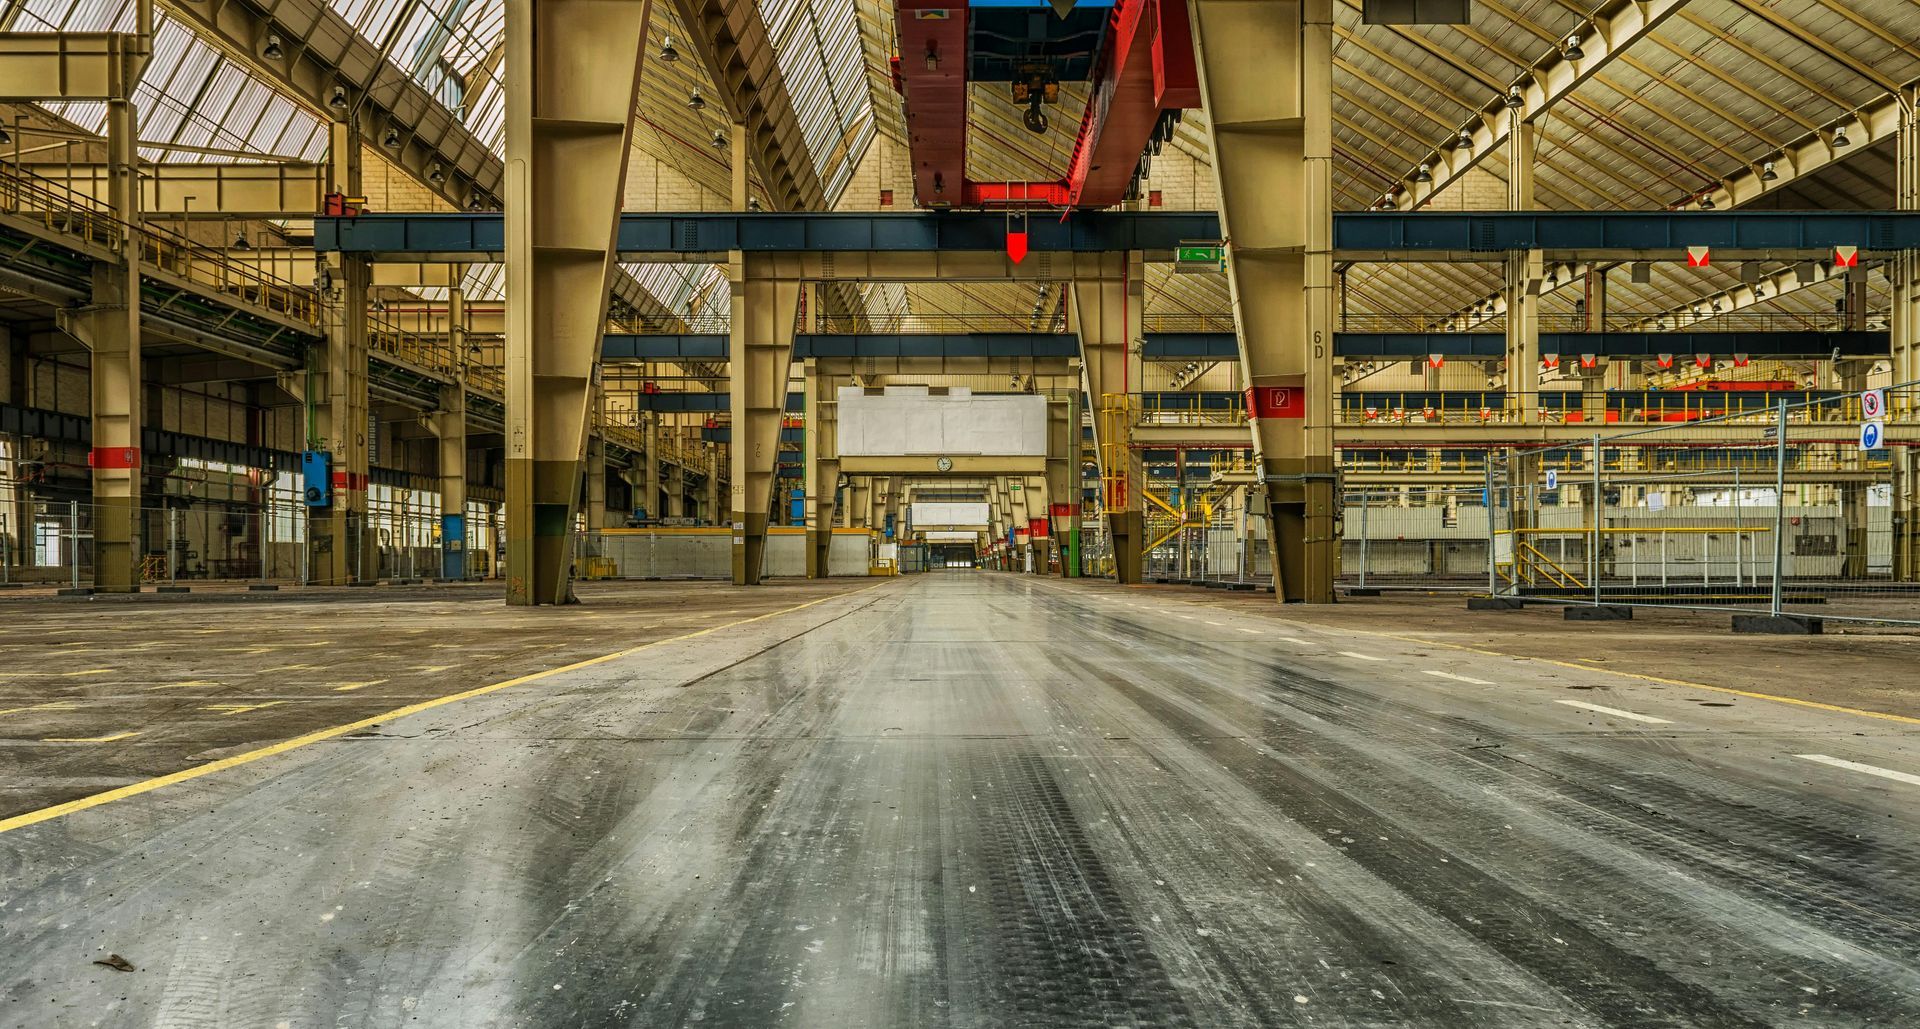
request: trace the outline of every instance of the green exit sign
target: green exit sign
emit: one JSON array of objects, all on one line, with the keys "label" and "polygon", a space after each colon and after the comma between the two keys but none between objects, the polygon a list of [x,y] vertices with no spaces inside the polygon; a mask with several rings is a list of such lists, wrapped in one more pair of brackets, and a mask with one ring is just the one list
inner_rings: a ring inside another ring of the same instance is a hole
[{"label": "green exit sign", "polygon": [[1181,244],[1176,249],[1176,260],[1181,263],[1199,263],[1218,264],[1223,258],[1223,246],[1216,244]]}]

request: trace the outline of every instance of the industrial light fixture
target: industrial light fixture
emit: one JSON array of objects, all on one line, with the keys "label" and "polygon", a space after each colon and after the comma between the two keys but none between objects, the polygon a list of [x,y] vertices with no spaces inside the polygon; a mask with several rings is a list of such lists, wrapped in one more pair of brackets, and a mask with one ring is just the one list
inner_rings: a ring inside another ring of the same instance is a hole
[{"label": "industrial light fixture", "polygon": [[1462,127],[1454,143],[1454,148],[1459,150],[1470,151],[1473,149],[1473,139],[1469,130]]},{"label": "industrial light fixture", "polygon": [[236,234],[232,249],[245,251],[252,249],[252,245],[244,232],[240,232]]},{"label": "industrial light fixture", "polygon": [[484,210],[484,205],[482,197],[480,193],[476,192],[471,194],[468,203],[468,210],[471,212],[478,212]]},{"label": "industrial light fixture", "polygon": [[937,71],[939,67],[939,56],[936,44],[930,40],[926,49],[925,58],[925,66],[927,71]]},{"label": "industrial light fixture", "polygon": [[696,86],[691,92],[686,105],[691,109],[697,111],[703,110],[706,105],[704,98]]},{"label": "industrial light fixture", "polygon": [[1756,284],[1754,292],[1756,299],[1764,299],[1767,295],[1764,281]]},{"label": "industrial light fixture", "polygon": [[348,106],[347,92],[344,86],[335,84],[329,95],[328,102],[329,107],[335,110],[345,110]]},{"label": "industrial light fixture", "polygon": [[727,137],[723,131],[716,129],[712,134],[710,141],[710,145],[716,149],[725,149],[727,146]]},{"label": "industrial light fixture", "polygon": [[397,151],[401,145],[401,136],[397,129],[389,127],[386,131],[382,138],[382,146],[387,149]]},{"label": "industrial light fixture", "polygon": [[1767,182],[1776,181],[1779,177],[1776,170],[1775,162],[1771,160],[1764,161],[1760,173],[1760,179]]},{"label": "industrial light fixture", "polygon": [[1711,308],[1714,313],[1718,313],[1723,309],[1720,301],[1717,297],[1711,300]]},{"label": "industrial light fixture", "polygon": [[660,60],[670,63],[678,61],[679,54],[671,36],[667,35],[663,39],[662,45],[658,55]]},{"label": "industrial light fixture", "polygon": [[1585,55],[1580,43],[1579,33],[1575,31],[1568,36],[1562,47],[1562,55],[1565,59],[1575,61],[1584,59]]},{"label": "industrial light fixture", "polygon": [[1846,130],[1844,125],[1836,128],[1832,140],[1832,146],[1836,149],[1842,149],[1850,146],[1850,141],[1847,136]]},{"label": "industrial light fixture", "polygon": [[751,212],[760,212],[763,208],[758,198],[749,197],[747,204],[747,209]]},{"label": "industrial light fixture", "polygon": [[370,310],[374,313],[385,313],[387,309],[385,302],[381,299],[376,297],[370,302]]},{"label": "industrial light fixture", "polygon": [[1423,184],[1432,182],[1431,166],[1426,163],[1421,163],[1417,168],[1414,177],[1414,182]]},{"label": "industrial light fixture", "polygon": [[1554,288],[1557,284],[1557,276],[1554,271],[1549,270],[1545,273],[1544,282],[1544,286],[1549,289]]},{"label": "industrial light fixture", "polygon": [[1504,106],[1510,110],[1517,110],[1525,106],[1524,96],[1519,86],[1514,84],[1509,90],[1504,100]]},{"label": "industrial light fixture", "polygon": [[1714,210],[1716,206],[1711,191],[1701,195],[1699,202],[1699,209],[1704,210]]},{"label": "industrial light fixture", "polygon": [[428,178],[429,182],[435,185],[439,185],[445,182],[445,174],[441,164],[435,163],[429,167]]},{"label": "industrial light fixture", "polygon": [[270,60],[280,60],[283,56],[283,50],[280,36],[270,33],[262,52],[262,56]]},{"label": "industrial light fixture", "polygon": [[12,139],[11,134],[6,130],[4,126],[0,126],[0,145],[11,143]]}]

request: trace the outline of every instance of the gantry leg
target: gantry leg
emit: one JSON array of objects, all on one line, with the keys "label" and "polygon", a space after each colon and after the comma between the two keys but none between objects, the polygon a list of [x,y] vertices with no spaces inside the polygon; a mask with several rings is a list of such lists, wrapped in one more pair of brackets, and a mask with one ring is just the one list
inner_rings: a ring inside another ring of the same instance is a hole
[{"label": "gantry leg", "polygon": [[636,95],[651,0],[507,0],[507,105],[506,187],[508,602],[516,606],[571,602],[572,538],[587,440],[592,377],[605,324]]},{"label": "gantry leg", "polygon": [[731,461],[730,506],[733,539],[732,558],[733,581],[737,585],[757,585],[763,576],[768,523],[790,372],[792,348],[801,291],[799,261],[788,255],[733,252],[727,270],[732,280],[730,362]]},{"label": "gantry leg", "polygon": [[1131,343],[1140,309],[1143,274],[1137,254],[1075,255],[1072,295],[1081,348],[1086,397],[1094,413],[1095,441],[1103,487],[1102,499],[1119,583],[1140,582],[1144,524],[1140,464],[1131,446],[1131,430],[1137,411],[1132,396],[1140,390],[1140,365]]},{"label": "gantry leg", "polygon": [[587,443],[584,476],[584,527],[587,532],[597,534],[606,528],[607,502],[607,449],[602,427],[606,424],[604,387],[598,383],[593,386],[591,403],[594,411]]},{"label": "gantry leg", "polygon": [[1332,0],[1191,0],[1189,7],[1212,142],[1230,289],[1235,310],[1257,462],[1263,477],[1273,551],[1276,598],[1282,602],[1331,602],[1336,553],[1336,475],[1332,437],[1333,372],[1332,341],[1331,70]]}]

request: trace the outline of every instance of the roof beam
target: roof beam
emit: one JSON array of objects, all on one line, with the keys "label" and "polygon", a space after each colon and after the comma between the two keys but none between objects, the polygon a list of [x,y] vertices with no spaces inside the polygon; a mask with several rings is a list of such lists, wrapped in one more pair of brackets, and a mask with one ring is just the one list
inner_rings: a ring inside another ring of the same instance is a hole
[{"label": "roof beam", "polygon": [[[147,216],[230,218],[308,217],[320,209],[327,169],[325,165],[297,163],[243,164],[206,164],[155,162],[142,164],[138,173],[141,212]],[[111,167],[105,164],[58,164],[50,162],[29,166],[36,178],[103,203],[107,202]]]},{"label": "roof beam", "polygon": [[1487,156],[1503,147],[1517,121],[1536,121],[1683,6],[1686,0],[1607,0],[1598,7],[1580,35],[1581,59],[1567,59],[1558,46],[1537,61],[1517,84],[1524,104],[1518,111],[1507,108],[1503,95],[1491,98],[1463,128],[1472,140],[1471,148],[1436,148],[1423,160],[1430,180],[1422,183],[1418,165],[1406,173],[1394,198],[1396,208],[1405,211],[1423,207]]},{"label": "roof beam", "polygon": [[705,64],[733,123],[749,132],[747,152],[772,208],[786,211],[815,210],[825,207],[827,198],[808,151],[766,27],[757,5],[749,0],[674,0],[675,8],[691,38],[689,47]]},{"label": "roof beam", "polygon": [[[199,35],[239,58],[274,82],[282,92],[328,118],[354,117],[363,139],[379,144],[385,158],[458,209],[497,206],[505,165],[446,108],[322,0],[161,0],[171,13]],[[265,56],[265,40],[270,33],[282,38],[281,57]]]}]

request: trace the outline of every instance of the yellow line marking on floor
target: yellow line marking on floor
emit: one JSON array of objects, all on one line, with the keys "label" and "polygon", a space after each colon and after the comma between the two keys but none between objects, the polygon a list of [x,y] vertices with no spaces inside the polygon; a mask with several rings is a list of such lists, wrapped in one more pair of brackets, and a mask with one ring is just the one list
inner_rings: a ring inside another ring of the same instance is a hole
[{"label": "yellow line marking on floor", "polygon": [[277,700],[257,703],[230,703],[210,705],[201,708],[204,710],[215,711],[225,715],[233,715],[284,704],[286,702]]},{"label": "yellow line marking on floor", "polygon": [[145,687],[142,689],[149,691],[189,687],[224,686],[224,683],[208,680],[193,680],[181,682],[158,684]]},{"label": "yellow line marking on floor", "polygon": [[109,673],[112,669],[100,668],[57,673],[62,677],[79,677],[96,675]]},{"label": "yellow line marking on floor", "polygon": [[317,666],[309,664],[291,664],[284,666],[279,666],[261,669],[258,670],[259,673],[278,672],[310,669]]},{"label": "yellow line marking on floor", "polygon": [[340,692],[348,692],[367,687],[379,685],[390,680],[384,679],[336,684],[332,686],[333,691]]},{"label": "yellow line marking on floor", "polygon": [[120,733],[90,738],[46,738],[41,742],[62,743],[102,743],[118,741],[141,735],[141,731],[128,731]]},{"label": "yellow line marking on floor", "polygon": [[413,669],[415,672],[424,673],[434,673],[448,670],[454,666],[448,665],[431,665],[417,667]]},{"label": "yellow line marking on floor", "polygon": [[60,710],[76,710],[80,705],[70,701],[56,701],[1,710],[0,715],[29,711]]},{"label": "yellow line marking on floor", "polygon": [[791,613],[829,601],[846,598],[899,582],[893,578],[845,593],[815,599],[794,606],[642,644],[454,694],[434,698],[351,722],[315,731],[268,746],[38,810],[0,819],[1,834],[254,762],[397,719],[562,674],[618,660],[655,647],[711,634],[718,631]]}]

